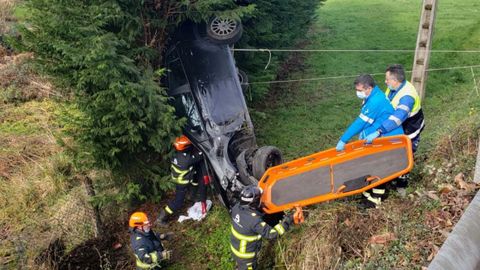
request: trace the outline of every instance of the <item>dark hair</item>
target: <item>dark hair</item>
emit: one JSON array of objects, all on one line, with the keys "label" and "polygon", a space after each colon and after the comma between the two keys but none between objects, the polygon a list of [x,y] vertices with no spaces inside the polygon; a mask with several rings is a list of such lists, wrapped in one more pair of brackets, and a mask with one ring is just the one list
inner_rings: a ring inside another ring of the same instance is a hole
[{"label": "dark hair", "polygon": [[386,70],[386,72],[388,72],[399,82],[403,82],[405,79],[405,72],[403,66],[399,64],[392,64],[394,65],[389,65]]},{"label": "dark hair", "polygon": [[374,88],[376,85],[374,80],[372,76],[368,74],[361,74],[356,78],[354,82],[354,86],[356,86],[360,84],[364,86],[365,87],[370,87]]}]

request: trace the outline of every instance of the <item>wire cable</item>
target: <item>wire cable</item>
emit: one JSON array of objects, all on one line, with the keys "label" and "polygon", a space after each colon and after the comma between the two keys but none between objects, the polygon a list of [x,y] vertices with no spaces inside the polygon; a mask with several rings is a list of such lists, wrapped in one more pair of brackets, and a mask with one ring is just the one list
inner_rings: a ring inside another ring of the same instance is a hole
[{"label": "wire cable", "polygon": [[[246,52],[364,52],[387,53],[394,53],[398,52],[403,53],[415,53],[417,50],[405,49],[278,49],[256,48],[235,48],[231,51]],[[480,53],[480,50],[428,50],[428,52],[435,53]]]},{"label": "wire cable", "polygon": [[[343,75],[324,77],[309,78],[303,79],[280,80],[278,80],[253,82],[248,83],[251,85],[260,84],[265,84],[286,83],[298,82],[307,81],[317,81],[334,79],[353,78],[357,77],[359,75],[357,74],[355,75]],[[471,65],[469,66],[458,66],[454,67],[438,68],[427,69],[426,71],[442,71],[460,69],[467,69],[480,68],[480,65]],[[371,73],[369,74],[373,76],[378,75],[383,75],[386,73],[382,72],[378,72],[380,73]],[[413,71],[409,70],[411,71],[405,71],[406,73],[410,73]]]}]

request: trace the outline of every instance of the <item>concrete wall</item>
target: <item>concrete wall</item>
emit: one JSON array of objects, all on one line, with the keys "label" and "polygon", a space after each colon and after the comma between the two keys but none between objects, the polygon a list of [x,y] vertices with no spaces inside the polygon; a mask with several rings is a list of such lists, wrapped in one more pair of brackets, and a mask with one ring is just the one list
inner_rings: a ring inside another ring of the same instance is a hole
[{"label": "concrete wall", "polygon": [[476,195],[449,236],[440,249],[438,253],[429,266],[427,270],[469,270],[480,269],[480,194],[478,191]]}]

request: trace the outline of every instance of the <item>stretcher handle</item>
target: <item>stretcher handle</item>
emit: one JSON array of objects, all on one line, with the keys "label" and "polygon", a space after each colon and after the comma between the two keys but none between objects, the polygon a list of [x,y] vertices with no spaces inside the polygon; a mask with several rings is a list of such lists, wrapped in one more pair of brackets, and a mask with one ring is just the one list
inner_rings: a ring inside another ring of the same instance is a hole
[{"label": "stretcher handle", "polygon": [[302,208],[303,207],[297,206],[296,205],[294,214],[293,216],[295,225],[296,224],[300,224],[304,222],[304,216]]},{"label": "stretcher handle", "polygon": [[366,179],[367,182],[371,182],[375,180],[380,180],[382,179],[378,176],[371,176]]}]

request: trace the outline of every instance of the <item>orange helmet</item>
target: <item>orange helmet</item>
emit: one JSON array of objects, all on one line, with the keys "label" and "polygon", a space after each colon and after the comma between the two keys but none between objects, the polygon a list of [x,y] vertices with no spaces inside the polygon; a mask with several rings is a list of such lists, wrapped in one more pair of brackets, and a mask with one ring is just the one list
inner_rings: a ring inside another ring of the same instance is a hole
[{"label": "orange helmet", "polygon": [[146,213],[142,212],[134,212],[130,217],[129,222],[129,226],[133,228],[139,226],[143,226],[149,224],[149,221],[147,216]]},{"label": "orange helmet", "polygon": [[179,151],[182,151],[186,149],[192,145],[191,141],[184,135],[181,136],[176,138],[174,144],[175,149]]}]

